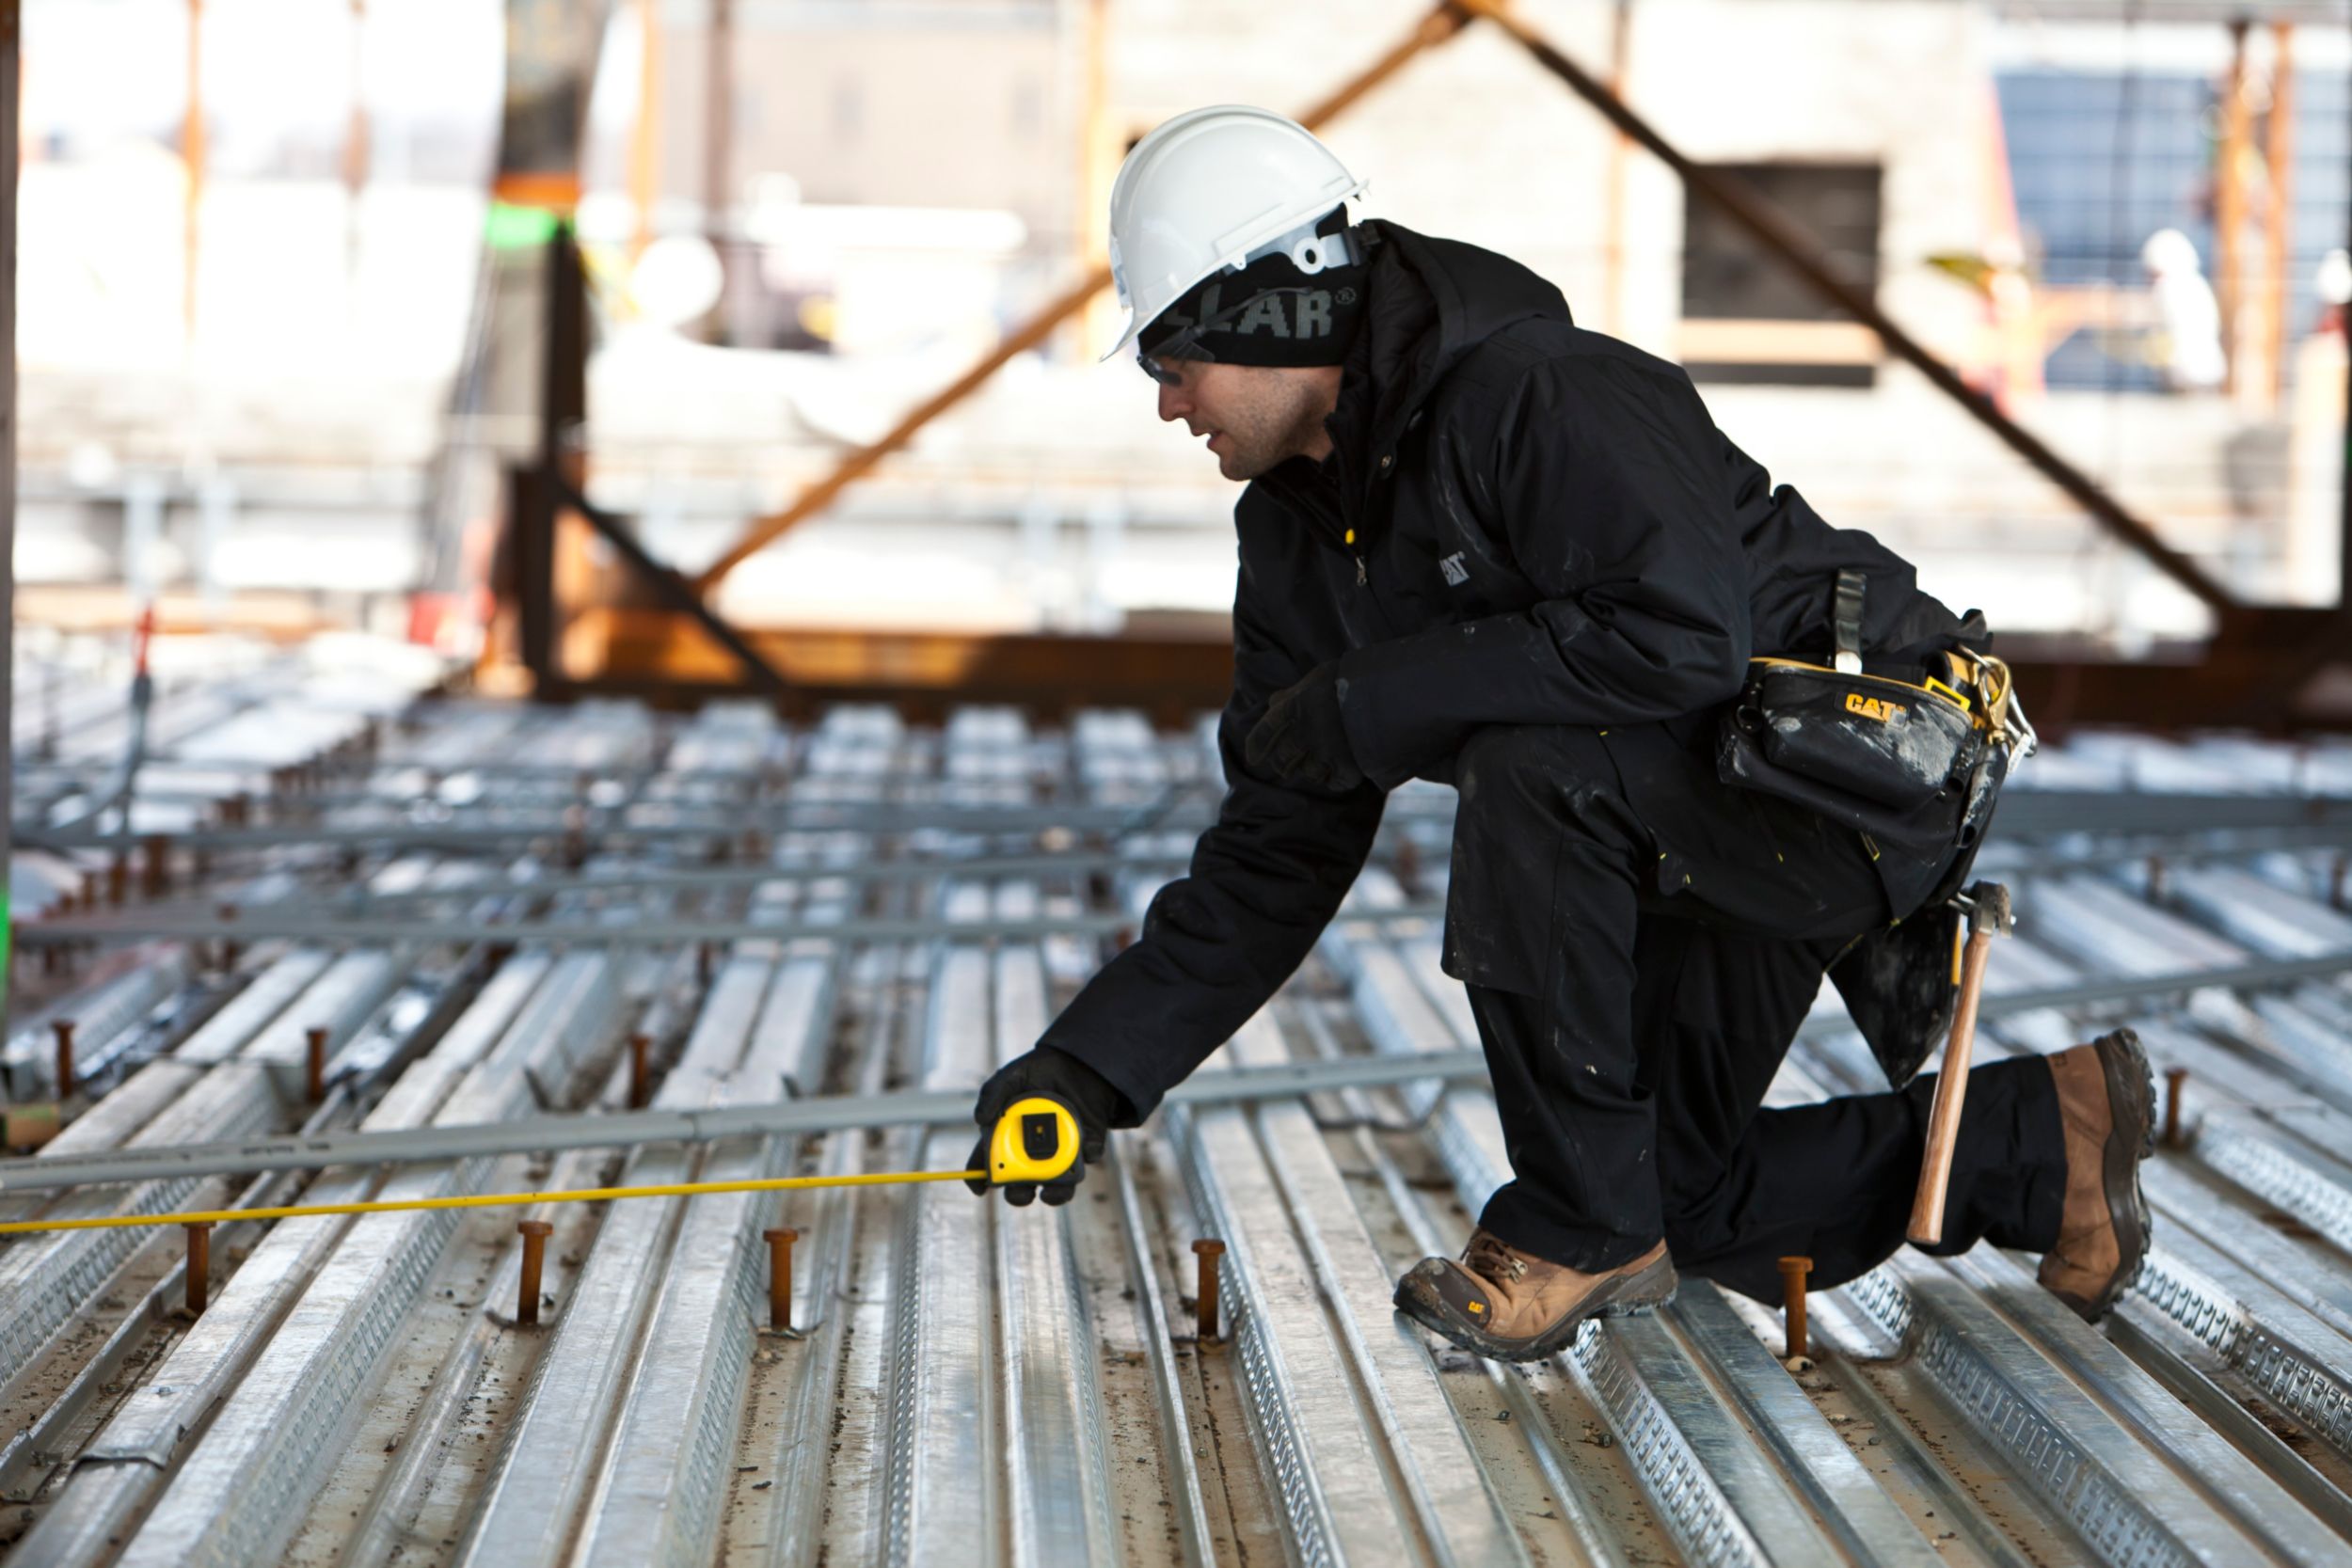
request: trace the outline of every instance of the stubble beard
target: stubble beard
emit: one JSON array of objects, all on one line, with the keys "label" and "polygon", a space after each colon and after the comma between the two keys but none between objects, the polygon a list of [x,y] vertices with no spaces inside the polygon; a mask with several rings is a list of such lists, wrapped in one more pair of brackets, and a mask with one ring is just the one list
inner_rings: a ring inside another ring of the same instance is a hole
[{"label": "stubble beard", "polygon": [[1306,451],[1313,435],[1321,429],[1322,420],[1312,400],[1302,396],[1288,405],[1256,409],[1245,427],[1224,426],[1229,451],[1216,454],[1221,475],[1230,481],[1254,481],[1289,457]]}]

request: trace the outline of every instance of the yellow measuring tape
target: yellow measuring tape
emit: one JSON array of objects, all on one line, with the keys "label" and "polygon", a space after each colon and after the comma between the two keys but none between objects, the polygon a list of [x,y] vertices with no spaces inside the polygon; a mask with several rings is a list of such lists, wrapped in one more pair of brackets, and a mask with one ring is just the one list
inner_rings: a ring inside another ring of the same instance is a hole
[{"label": "yellow measuring tape", "polygon": [[936,1172],[877,1173],[834,1177],[766,1179],[719,1182],[694,1182],[463,1196],[403,1200],[379,1200],[71,1219],[20,1221],[0,1224],[0,1234],[199,1224],[223,1224],[236,1221],[607,1200],[612,1199],[984,1179],[985,1171],[942,1171]]},{"label": "yellow measuring tape", "polygon": [[1078,1130],[1073,1114],[1058,1101],[1042,1096],[1019,1101],[1004,1114],[991,1136],[990,1169],[874,1173],[841,1176],[755,1179],[731,1181],[689,1182],[269,1207],[0,1223],[0,1235],[52,1231],[215,1224],[245,1221],[674,1196],[980,1180],[993,1183],[1050,1181],[1067,1173],[1079,1158]]}]

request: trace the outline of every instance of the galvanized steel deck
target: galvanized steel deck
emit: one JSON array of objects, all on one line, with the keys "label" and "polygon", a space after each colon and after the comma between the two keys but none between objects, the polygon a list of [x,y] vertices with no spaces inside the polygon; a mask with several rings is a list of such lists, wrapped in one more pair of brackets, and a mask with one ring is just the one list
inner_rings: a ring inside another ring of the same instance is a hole
[{"label": "galvanized steel deck", "polygon": [[[2018,891],[2020,933],[1995,952],[1984,1052],[2051,1051],[2124,1019],[2185,1082],[2186,1137],[2149,1167],[2158,1246],[2115,1318],[2090,1329],[2033,1284],[2032,1261],[1986,1249],[1946,1263],[1909,1254],[1813,1302],[1815,1369],[1784,1370],[1778,1315],[1695,1280],[1659,1316],[1596,1325],[1551,1364],[1498,1368],[1439,1346],[1391,1311],[1391,1279],[1424,1252],[1454,1250],[1506,1163],[1484,1086],[1355,1087],[1271,1102],[1172,1105],[1092,1173],[1069,1209],[1013,1211],[944,1185],[556,1207],[540,1325],[516,1324],[517,1211],[400,1213],[223,1227],[208,1309],[185,1317],[178,1234],[105,1230],[14,1239],[0,1254],[0,1558],[12,1564],[1426,1562],[2326,1563],[2352,1559],[2352,987],[2344,869],[2352,798],[2352,748],[2090,737],[2039,761],[1985,863]],[[168,907],[404,922],[401,944],[247,940],[224,974],[219,947],[158,941],[28,986],[0,1065],[15,1101],[52,1093],[51,1019],[75,1019],[83,1084],[58,1152],[183,1143],[248,1129],[424,1128],[626,1104],[628,1036],[654,1038],[660,1109],[913,1087],[962,1091],[1029,1044],[1181,860],[1216,789],[1208,729],[1156,735],[1132,715],[1092,713],[1056,728],[986,709],[929,731],[855,708],[795,729],[746,708],[668,721],[633,707],[434,703],[280,797],[262,827],[206,841],[209,879]],[[1450,798],[1420,784],[1395,798],[1374,862],[1311,962],[1209,1067],[1451,1052],[1476,1043],[1464,998],[1437,965]],[[5,1216],[961,1164],[969,1132],[891,1129],[6,1195]],[[385,704],[327,705],[270,686],[248,696],[195,691],[205,722],[165,724],[143,830],[199,829],[204,806],[354,736]],[[1788,1101],[1876,1087],[1875,1069],[1832,1002],[1816,1015],[1773,1092]],[[45,821],[70,822],[119,732],[94,704],[36,776]],[[766,1227],[797,1228],[795,1337],[765,1333]],[[1193,1240],[1221,1239],[1225,1340],[1195,1341]],[[2319,970],[2252,991],[2195,984],[2194,975],[2295,960]],[[329,1030],[332,1092],[307,1104],[300,1064],[309,1029]],[[743,930],[728,942],[654,940],[699,922]],[[616,940],[532,941],[533,919]]]}]

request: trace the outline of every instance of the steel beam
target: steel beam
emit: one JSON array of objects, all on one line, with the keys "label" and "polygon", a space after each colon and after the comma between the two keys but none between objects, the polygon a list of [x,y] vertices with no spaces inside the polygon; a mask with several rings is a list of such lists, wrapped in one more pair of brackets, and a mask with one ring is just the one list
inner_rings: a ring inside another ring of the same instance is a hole
[{"label": "steel beam", "polygon": [[2218,119],[2219,137],[2213,163],[2212,192],[2216,264],[2213,284],[2217,299],[2225,372],[2224,392],[2235,398],[2246,392],[2244,316],[2247,297],[2245,235],[2249,204],[2245,166],[2252,151],[2252,111],[2248,86],[2248,41],[2251,20],[2242,14],[2227,24],[2232,52],[2220,96]]},{"label": "steel beam", "polygon": [[734,0],[707,0],[707,26],[703,87],[705,117],[703,148],[704,223],[706,240],[721,265],[721,291],[705,323],[704,341],[723,346],[731,341],[730,309],[733,276],[729,225],[732,211],[736,83],[733,70]]},{"label": "steel beam", "polygon": [[[744,919],[674,919],[641,921],[623,926],[584,921],[506,921],[468,917],[440,920],[339,920],[274,914],[266,911],[228,923],[203,918],[53,921],[25,928],[18,938],[24,946],[125,945],[152,941],[279,940],[354,947],[497,943],[613,948],[812,940],[855,942],[954,939],[1016,941],[1056,936],[1104,935],[1134,927],[1135,917],[1121,911],[1091,911],[977,922],[918,917],[870,918],[830,923],[776,923]],[[2206,989],[2253,990],[2289,985],[2352,973],[2352,950],[2309,957],[2131,975],[2103,975],[2065,985],[2010,991],[1984,999],[1980,1010],[1985,1018],[2188,993]],[[1444,919],[1443,904],[1422,901],[1387,910],[1350,911],[1334,924],[1438,926]]]},{"label": "steel beam", "polygon": [[2288,388],[2288,315],[2292,298],[2292,219],[2295,190],[2295,108],[2292,22],[2276,20],[2269,23],[2274,45],[2263,160],[2268,185],[2264,210],[2263,340],[2266,376],[2264,408],[2274,412]]},{"label": "steel beam", "polygon": [[[561,1117],[436,1131],[428,1134],[353,1134],[315,1139],[273,1139],[0,1162],[0,1191],[189,1175],[463,1157],[476,1154],[676,1141],[699,1142],[740,1132],[771,1134],[962,1120],[969,1113],[969,1096],[895,1093],[876,1096],[819,1097],[693,1113],[647,1112],[604,1117]],[[1382,1085],[1430,1084],[1485,1076],[1484,1054],[1467,1049],[1258,1068],[1195,1076],[1168,1092],[1171,1102],[1225,1102]],[[2352,973],[2352,952],[2149,975],[2106,975],[2060,986],[1998,992],[1980,1000],[1980,1017],[1991,1019],[2197,990],[2284,985]],[[791,925],[711,922],[678,928],[724,930],[779,942],[801,937],[856,942],[867,926],[883,941],[914,936],[1020,939],[1094,928],[1118,916],[979,922],[845,921]],[[1440,912],[1433,906],[1410,906],[1366,916],[1351,914],[1343,924],[1430,923]],[[579,927],[570,941],[613,941],[612,928]],[[509,939],[529,934],[516,927],[492,927]]]},{"label": "steel beam", "polygon": [[[2340,477],[2339,519],[2339,588],[2337,604],[2340,617],[2347,607],[2352,607],[2352,461],[2347,461]],[[2346,423],[2344,435],[2344,446],[2352,454],[2352,355],[2347,355],[2345,376],[2345,395]],[[2352,341],[2352,328],[2344,325],[2352,322],[2352,301],[2337,309],[2338,331],[2347,333],[2347,341]],[[2346,245],[2352,247],[2352,235],[2347,235]]]},{"label": "steel beam", "polygon": [[[788,1135],[856,1129],[957,1124],[970,1121],[974,1101],[970,1092],[901,1091],[872,1095],[819,1096],[715,1108],[544,1117],[411,1131],[296,1135],[0,1161],[0,1192],[229,1173],[462,1159],[484,1155],[670,1142],[701,1143],[740,1134]],[[1173,1103],[1220,1103],[1287,1098],[1327,1090],[1483,1077],[1486,1069],[1481,1051],[1433,1052],[1407,1059],[1380,1057],[1288,1063],[1197,1075],[1168,1091]]]},{"label": "steel beam", "polygon": [[557,6],[535,0],[504,0],[505,74],[496,166],[491,194],[494,201],[567,213],[578,205],[581,188],[581,146],[610,0]]},{"label": "steel beam", "polygon": [[751,684],[775,695],[787,695],[790,688],[782,675],[742,634],[712,610],[700,593],[671,568],[655,559],[622,520],[598,509],[567,482],[558,483],[557,495],[564,505],[576,513],[604,538],[656,595],[666,601],[673,610],[687,615],[740,664]]},{"label": "steel beam", "polygon": [[652,212],[659,198],[660,180],[660,150],[662,93],[662,56],[663,32],[659,0],[634,0],[640,40],[639,96],[633,119],[629,168],[629,189],[635,212],[630,251],[632,264],[642,256],[653,238]]},{"label": "steel beam", "polygon": [[[606,895],[718,891],[833,881],[863,885],[956,877],[1087,877],[1098,872],[1178,871],[1190,858],[1184,849],[1152,853],[1041,853],[950,859],[934,856],[828,867],[766,863],[576,876],[556,873],[534,879],[486,878],[474,881],[383,895],[357,887],[341,897],[245,902],[239,910],[265,911],[276,917],[312,916],[326,919],[370,915],[380,911],[506,898],[595,898]],[[151,907],[153,913],[210,914],[214,907],[183,901]],[[2168,861],[2186,864],[2193,857],[2158,847],[2138,853],[2164,855]],[[2260,850],[2235,847],[2214,850],[2204,858],[2241,857]],[[2104,866],[2136,857],[2121,854],[2080,863]],[[2352,830],[2342,840],[2352,845]]]},{"label": "steel beam", "polygon": [[509,492],[515,502],[510,524],[516,531],[521,659],[541,696],[557,694],[564,685],[560,604],[556,586],[560,505],[567,480],[579,477],[583,460],[570,443],[586,418],[587,302],[582,261],[569,221],[558,221],[547,243],[537,464],[531,473],[517,477]]},{"label": "steel beam", "polygon": [[[227,936],[241,941],[294,940],[337,946],[495,942],[597,947],[674,946],[698,942],[789,942],[800,940],[889,941],[951,938],[1019,940],[1058,935],[1102,934],[1134,927],[1134,917],[1112,911],[971,924],[926,917],[874,918],[829,924],[779,924],[748,918],[637,920],[626,925],[581,921],[510,921],[467,916],[444,919],[339,920],[278,914],[265,909],[225,922],[216,916],[154,920],[47,922],[25,928],[19,940],[24,946],[124,945],[152,940],[213,941]],[[1434,908],[1423,908],[1394,918],[1431,919]]]},{"label": "steel beam", "polygon": [[2110,835],[2155,832],[2200,833],[2209,832],[2266,829],[2313,829],[2352,826],[2352,799],[2339,797],[2168,793],[2128,790],[2069,791],[2023,789],[2008,791],[1999,804],[1995,832],[2003,838],[2084,832]]},{"label": "steel beam", "polygon": [[[193,346],[197,329],[200,216],[208,155],[202,87],[202,0],[187,0],[187,42],[181,146],[184,173],[183,214],[183,315],[185,339]],[[15,82],[22,62],[10,59],[9,139],[13,145],[22,132],[16,122],[20,109]],[[8,344],[13,356],[13,338]]]},{"label": "steel beam", "polygon": [[[599,809],[580,823],[553,815],[497,824],[397,822],[242,829],[209,829],[171,835],[175,847],[225,852],[289,847],[470,848],[528,843],[580,832],[592,846],[729,836],[753,827],[768,832],[835,831],[1025,833],[1058,830],[1116,835],[1145,831],[1197,831],[1209,822],[1211,814],[1182,802],[1217,789],[1215,780],[1201,779],[1175,784],[1163,798],[1136,807],[1064,803],[1015,806],[785,801],[732,807],[701,820],[630,822]],[[2123,790],[2018,790],[2004,800],[1998,822],[2004,839],[2080,832],[2106,835],[2352,827],[2352,798],[2229,794],[2167,794]],[[53,849],[139,852],[137,837],[81,830],[68,832],[19,825],[19,843]],[[1450,795],[1391,798],[1387,817],[1448,817],[1454,809]]]},{"label": "steel beam", "polygon": [[[1117,835],[1153,829],[1196,831],[1209,822],[1207,812],[1180,811],[1165,800],[1137,806],[953,806],[807,801],[732,807],[690,820],[683,809],[664,814],[673,819],[651,823],[619,820],[613,813],[591,811],[583,822],[551,815],[487,825],[453,822],[440,826],[408,821],[246,829],[210,829],[169,835],[175,848],[227,852],[291,847],[430,848],[478,849],[497,846],[519,846],[578,832],[591,847],[730,838],[752,827],[772,833],[854,831],[897,833],[923,832],[1025,834],[1056,830]],[[20,824],[19,843],[53,849],[141,852],[142,836],[87,831],[41,830]],[[1426,815],[1409,803],[1391,803],[1389,816]],[[1179,785],[1177,797],[1197,794],[1200,785]]]},{"label": "steel beam", "polygon": [[[787,711],[801,717],[838,705],[882,704],[927,722],[944,721],[960,705],[1015,704],[1042,718],[1090,707],[1142,707],[1171,729],[1221,705],[1231,691],[1231,640],[1209,630],[1197,637],[1073,636],[1056,633],[998,634],[942,629],[756,627],[742,633],[796,688]],[[667,608],[600,605],[580,608],[573,622],[609,648],[605,669],[585,683],[609,695],[654,700],[726,695],[733,688],[731,664],[709,649]]]}]

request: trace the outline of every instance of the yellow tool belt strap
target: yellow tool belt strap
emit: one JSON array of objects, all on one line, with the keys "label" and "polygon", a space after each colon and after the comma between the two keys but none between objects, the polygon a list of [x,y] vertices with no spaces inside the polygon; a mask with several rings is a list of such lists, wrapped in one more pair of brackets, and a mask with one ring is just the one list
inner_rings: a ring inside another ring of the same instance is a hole
[{"label": "yellow tool belt strap", "polygon": [[1963,650],[1953,650],[1944,655],[1953,674],[1952,685],[1976,695],[1975,715],[1979,727],[1990,731],[1994,743],[2006,745],[2014,741],[2010,711],[2011,677],[2006,662],[1989,656],[1979,657]]}]

